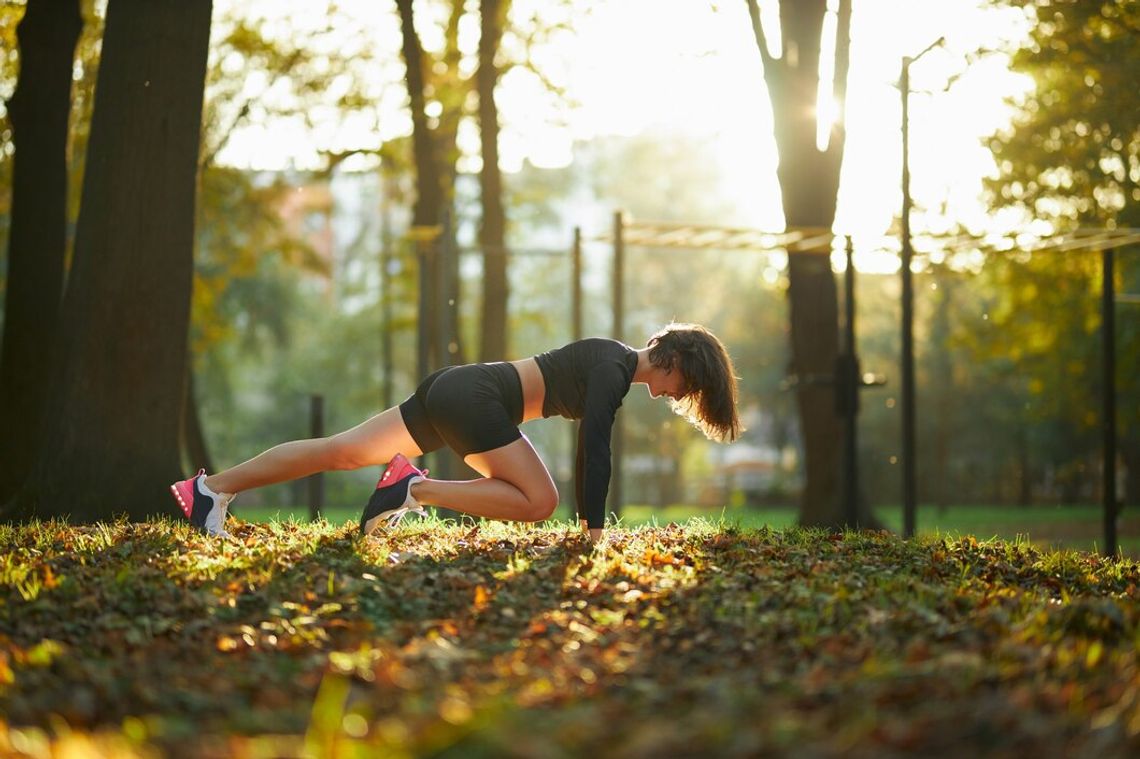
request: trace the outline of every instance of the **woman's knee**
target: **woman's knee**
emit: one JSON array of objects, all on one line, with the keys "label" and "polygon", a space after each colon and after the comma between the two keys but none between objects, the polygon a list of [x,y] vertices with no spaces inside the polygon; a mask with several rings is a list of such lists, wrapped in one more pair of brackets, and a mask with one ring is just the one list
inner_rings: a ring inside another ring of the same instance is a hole
[{"label": "woman's knee", "polygon": [[551,487],[542,489],[537,492],[527,494],[527,505],[521,521],[537,522],[549,519],[558,506],[559,498],[557,489],[552,484]]}]

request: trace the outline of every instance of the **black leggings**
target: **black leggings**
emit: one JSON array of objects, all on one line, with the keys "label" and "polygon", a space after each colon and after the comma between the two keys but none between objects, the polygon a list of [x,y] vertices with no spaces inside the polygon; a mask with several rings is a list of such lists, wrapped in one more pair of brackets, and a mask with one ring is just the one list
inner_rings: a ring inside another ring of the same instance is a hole
[{"label": "black leggings", "polygon": [[414,393],[399,406],[402,418],[412,437],[423,453],[434,451],[446,445],[462,457],[500,448],[522,437],[518,427],[522,420],[523,398],[521,381],[514,365],[504,362],[446,367],[425,378]]}]

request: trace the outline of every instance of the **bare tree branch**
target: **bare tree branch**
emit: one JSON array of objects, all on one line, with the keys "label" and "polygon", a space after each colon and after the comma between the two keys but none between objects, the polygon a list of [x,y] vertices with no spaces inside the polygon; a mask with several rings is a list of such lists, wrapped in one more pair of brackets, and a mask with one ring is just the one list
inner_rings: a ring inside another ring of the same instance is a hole
[{"label": "bare tree branch", "polygon": [[760,52],[765,72],[775,76],[779,67],[777,61],[771,54],[767,45],[757,0],[746,0],[757,46]]}]

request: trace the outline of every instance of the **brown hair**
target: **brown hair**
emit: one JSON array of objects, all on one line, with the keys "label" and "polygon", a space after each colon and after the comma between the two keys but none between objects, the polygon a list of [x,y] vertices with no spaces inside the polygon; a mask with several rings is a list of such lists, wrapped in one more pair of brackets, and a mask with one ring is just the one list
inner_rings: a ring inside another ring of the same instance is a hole
[{"label": "brown hair", "polygon": [[649,358],[652,365],[667,370],[678,369],[685,379],[686,389],[683,397],[669,402],[675,413],[687,419],[710,439],[728,443],[738,438],[742,430],[737,413],[737,379],[732,361],[725,347],[717,337],[705,327],[695,324],[671,323],[653,335],[646,344],[650,347]]}]

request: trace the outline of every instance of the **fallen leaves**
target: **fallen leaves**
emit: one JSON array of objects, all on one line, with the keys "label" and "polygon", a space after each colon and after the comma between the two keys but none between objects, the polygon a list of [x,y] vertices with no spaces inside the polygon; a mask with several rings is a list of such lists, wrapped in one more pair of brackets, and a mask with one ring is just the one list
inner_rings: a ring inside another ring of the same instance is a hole
[{"label": "fallen leaves", "polygon": [[1136,563],[972,538],[905,541],[885,533],[833,533],[805,530],[723,531],[700,525],[614,530],[596,547],[583,543],[574,530],[486,523],[472,527],[426,522],[367,539],[356,538],[353,525],[237,525],[224,545],[167,522],[69,527],[55,522],[0,531],[0,753],[80,739],[127,755],[178,748],[181,753],[266,755],[360,753],[415,755],[445,751],[538,756],[558,746],[570,753],[603,755],[945,752],[948,746],[988,753],[1128,753],[1140,747],[1139,619]]}]

